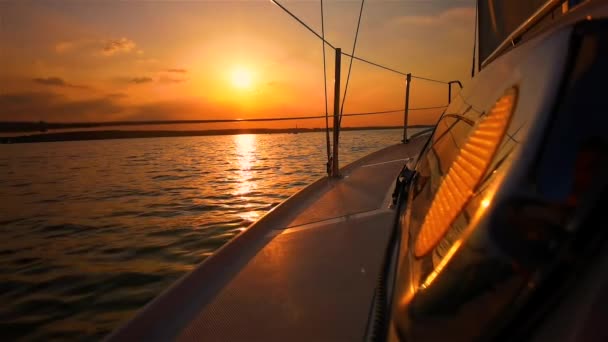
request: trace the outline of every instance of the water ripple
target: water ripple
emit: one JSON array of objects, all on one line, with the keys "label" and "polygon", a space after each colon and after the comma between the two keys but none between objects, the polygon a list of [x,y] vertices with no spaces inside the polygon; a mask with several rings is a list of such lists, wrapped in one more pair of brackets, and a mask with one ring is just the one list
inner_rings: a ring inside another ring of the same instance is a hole
[{"label": "water ripple", "polygon": [[[325,173],[324,133],[302,134],[163,138],[4,145],[0,145],[0,168],[4,169],[0,187],[3,198],[0,205],[0,329],[3,339],[99,339],[127,320],[147,302],[280,202]],[[345,164],[377,149],[399,141],[400,131],[343,132],[341,161]]]}]

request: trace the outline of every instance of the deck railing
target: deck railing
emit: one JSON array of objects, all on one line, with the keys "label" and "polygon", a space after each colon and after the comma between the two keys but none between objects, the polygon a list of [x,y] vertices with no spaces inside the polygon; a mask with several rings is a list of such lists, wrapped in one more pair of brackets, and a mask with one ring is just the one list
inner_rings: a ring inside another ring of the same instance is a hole
[{"label": "deck railing", "polygon": [[[328,176],[333,177],[340,177],[339,171],[340,167],[339,158],[339,141],[342,117],[356,115],[368,115],[387,114],[388,111],[349,114],[342,114],[342,109],[340,105],[341,63],[341,57],[344,55],[349,57],[389,71],[395,73],[405,76],[405,85],[404,108],[397,110],[388,112],[403,112],[403,134],[402,143],[408,143],[410,138],[408,134],[409,122],[409,111],[436,109],[446,108],[451,101],[452,95],[452,85],[457,85],[462,88],[461,82],[457,80],[447,82],[413,75],[410,73],[406,73],[348,54],[342,52],[341,48],[335,48],[332,44],[326,43],[335,49],[334,78],[334,82],[333,125],[331,129],[333,134],[333,148],[331,152],[327,154],[332,157],[328,161]],[[426,107],[410,108],[410,92],[413,78],[423,81],[442,83],[447,85],[448,104],[434,107]],[[331,128],[327,127],[328,131]]]},{"label": "deck railing", "polygon": [[[444,81],[418,76],[403,72],[393,68],[356,56],[355,52],[364,4],[365,0],[362,0],[353,44],[352,52],[349,54],[325,39],[324,24],[323,0],[320,0],[321,28],[321,35],[284,6],[277,0],[270,0],[313,34],[322,41],[323,55],[324,78],[326,109],[326,126],[328,165],[328,176],[333,177],[339,177],[339,142],[341,122],[343,116],[345,116],[343,112],[344,104],[348,88],[353,61],[356,60],[400,75],[405,76],[405,105],[402,110],[404,114],[402,143],[409,143],[408,126],[409,110],[415,110],[430,109],[447,107],[447,105],[443,106],[426,108],[410,108],[410,92],[412,79],[417,79],[432,82],[436,82],[446,84],[448,88],[448,106],[451,100],[452,85],[457,84],[462,88],[461,82],[457,80],[449,81]],[[335,76],[334,88],[333,119],[333,149],[330,153],[329,132],[327,102],[325,51],[326,46],[334,50],[335,54],[334,72]],[[340,102],[341,59],[342,55],[350,57],[350,61],[345,84],[344,94]],[[371,115],[380,113],[367,113]]]}]

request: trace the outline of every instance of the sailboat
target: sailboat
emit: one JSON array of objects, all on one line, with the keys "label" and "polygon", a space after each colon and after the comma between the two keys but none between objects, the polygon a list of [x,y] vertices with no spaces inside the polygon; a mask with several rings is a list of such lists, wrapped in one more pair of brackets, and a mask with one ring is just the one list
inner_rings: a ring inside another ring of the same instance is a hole
[{"label": "sailboat", "polygon": [[477,5],[477,39],[472,82],[453,99],[432,130],[409,136],[405,124],[403,142],[373,153],[338,169],[337,125],[334,130],[334,147],[328,175],[314,182],[265,215],[140,311],[136,317],[112,334],[109,340],[329,341],[375,340],[408,341],[534,340],[594,341],[604,339],[608,281],[607,216],[607,135],[608,119],[603,98],[608,71],[608,5],[606,1],[548,1],[478,0]]}]

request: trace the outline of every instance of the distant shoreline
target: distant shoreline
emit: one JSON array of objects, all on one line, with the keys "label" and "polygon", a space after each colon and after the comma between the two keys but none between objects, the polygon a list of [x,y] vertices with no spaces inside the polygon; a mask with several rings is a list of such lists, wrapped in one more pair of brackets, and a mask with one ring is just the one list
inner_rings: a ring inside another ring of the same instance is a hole
[{"label": "distant shoreline", "polygon": [[[28,135],[5,137],[0,137],[0,143],[4,144],[19,143],[55,142],[66,141],[97,140],[120,139],[148,138],[171,137],[202,136],[228,135],[247,134],[297,134],[317,132],[324,132],[326,128],[302,128],[270,129],[259,128],[255,129],[234,129],[212,130],[187,130],[183,131],[161,130],[115,130],[93,131],[82,131],[51,133],[34,134]],[[402,129],[402,126],[373,126],[369,127],[343,127],[340,131],[378,130]],[[413,125],[408,128],[425,128],[431,126],[425,125]]]}]

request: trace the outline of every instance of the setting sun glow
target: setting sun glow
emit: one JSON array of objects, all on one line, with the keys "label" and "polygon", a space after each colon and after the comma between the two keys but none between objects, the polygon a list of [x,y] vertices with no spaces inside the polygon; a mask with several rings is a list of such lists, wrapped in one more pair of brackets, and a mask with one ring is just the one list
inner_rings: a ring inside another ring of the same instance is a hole
[{"label": "setting sun glow", "polygon": [[246,90],[251,88],[253,81],[251,72],[249,70],[242,68],[235,68],[232,72],[231,76],[231,80],[232,84],[235,88],[240,89]]},{"label": "setting sun glow", "polygon": [[[224,119],[245,119],[314,116],[325,111],[325,91],[331,96],[335,69],[333,53],[327,52],[324,74],[322,46],[316,38],[271,1],[0,1],[0,122],[13,121],[59,123],[64,122],[85,123],[92,122]],[[459,79],[466,83],[470,76],[470,50],[462,47],[470,45],[474,32],[475,6],[472,0],[452,1],[366,1],[357,55],[384,66],[441,80]],[[403,107],[405,80],[401,75],[358,61],[353,65],[344,108],[345,113],[384,111]],[[412,112],[408,118],[412,124],[434,124],[441,113],[447,87],[437,82],[416,81],[412,83],[409,108],[431,108]],[[327,1],[326,33],[328,42],[346,48],[351,44],[360,7],[360,1]],[[292,129],[297,123],[285,120],[170,125],[161,130]],[[384,114],[347,117],[342,123],[343,127],[403,126],[403,113],[389,112]],[[319,28],[319,1],[289,1],[287,8],[315,28]],[[325,128],[325,119],[298,120],[300,128]],[[343,69],[341,91],[345,90],[347,74]],[[343,57],[342,67],[348,66],[349,59]],[[142,130],[156,130],[151,126],[143,125]],[[450,50],[448,63],[444,52]],[[16,131],[5,134],[22,135]]]}]

